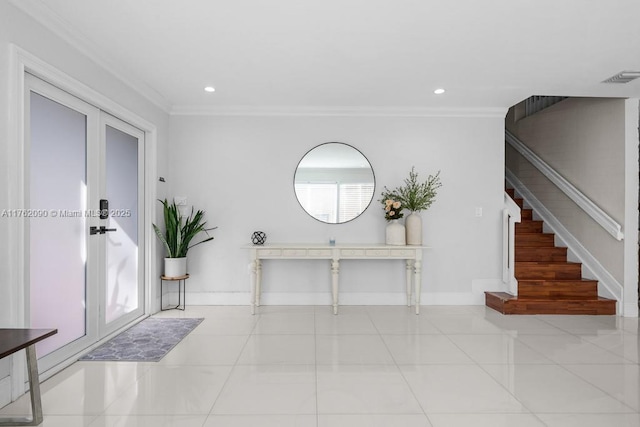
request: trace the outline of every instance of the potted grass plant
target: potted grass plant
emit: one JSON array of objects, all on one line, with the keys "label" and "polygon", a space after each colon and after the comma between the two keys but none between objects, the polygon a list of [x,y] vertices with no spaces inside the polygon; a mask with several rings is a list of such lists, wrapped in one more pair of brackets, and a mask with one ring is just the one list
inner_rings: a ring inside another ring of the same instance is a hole
[{"label": "potted grass plant", "polygon": [[[158,200],[163,204],[165,227],[165,233],[155,224],[153,224],[154,231],[159,239],[164,245],[166,252],[164,275],[167,277],[179,277],[187,274],[187,252],[193,247],[215,239],[208,232],[218,227],[207,228],[203,210],[199,210],[194,213],[193,207],[189,216],[185,217],[181,214],[174,200],[171,204],[166,200]],[[204,233],[207,237],[195,243],[191,243],[200,233]]]},{"label": "potted grass plant", "polygon": [[418,181],[418,174],[415,170],[413,166],[409,174],[409,178],[405,179],[405,185],[394,190],[396,199],[400,201],[405,209],[410,210],[411,214],[407,216],[405,220],[406,236],[406,245],[422,245],[422,219],[419,213],[429,208],[435,200],[436,192],[442,185],[440,178],[440,170],[434,175],[429,175],[424,182]]}]

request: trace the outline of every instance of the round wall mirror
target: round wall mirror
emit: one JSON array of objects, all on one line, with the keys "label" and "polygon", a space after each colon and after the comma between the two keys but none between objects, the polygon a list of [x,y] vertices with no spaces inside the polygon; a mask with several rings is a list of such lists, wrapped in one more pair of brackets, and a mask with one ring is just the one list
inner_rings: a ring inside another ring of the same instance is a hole
[{"label": "round wall mirror", "polygon": [[348,144],[336,142],[330,142],[319,145],[307,152],[297,166],[294,178],[294,187],[296,196],[303,209],[312,217],[322,222],[333,224],[345,223],[358,217],[370,205],[375,189],[375,182],[373,170],[369,162],[361,152]]}]

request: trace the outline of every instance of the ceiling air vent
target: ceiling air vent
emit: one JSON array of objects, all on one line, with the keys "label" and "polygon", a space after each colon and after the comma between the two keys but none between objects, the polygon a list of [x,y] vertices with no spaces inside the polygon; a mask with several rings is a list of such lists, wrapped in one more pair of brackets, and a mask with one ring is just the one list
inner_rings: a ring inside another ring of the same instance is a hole
[{"label": "ceiling air vent", "polygon": [[640,71],[623,71],[603,81],[603,83],[627,83],[640,77]]}]

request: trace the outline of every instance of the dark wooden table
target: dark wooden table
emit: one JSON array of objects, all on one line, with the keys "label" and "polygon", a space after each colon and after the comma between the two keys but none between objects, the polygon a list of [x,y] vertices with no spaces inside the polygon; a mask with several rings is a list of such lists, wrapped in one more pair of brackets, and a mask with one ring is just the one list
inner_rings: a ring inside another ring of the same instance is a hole
[{"label": "dark wooden table", "polygon": [[0,426],[15,425],[21,425],[36,426],[42,423],[43,419],[39,379],[35,344],[57,333],[57,329],[0,329],[0,359],[6,357],[23,349],[26,349],[26,354],[32,413],[32,418],[0,418]]}]

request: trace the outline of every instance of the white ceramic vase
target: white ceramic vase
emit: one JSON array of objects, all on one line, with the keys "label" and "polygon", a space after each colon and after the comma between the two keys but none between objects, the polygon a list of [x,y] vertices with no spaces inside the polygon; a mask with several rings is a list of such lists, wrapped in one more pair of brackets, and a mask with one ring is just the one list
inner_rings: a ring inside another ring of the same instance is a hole
[{"label": "white ceramic vase", "polygon": [[172,278],[179,277],[183,276],[187,274],[187,260],[186,256],[181,258],[164,258],[164,276]]},{"label": "white ceramic vase", "polygon": [[422,245],[422,218],[418,212],[413,212],[407,216],[405,221],[406,235],[406,245],[415,245],[419,246]]},{"label": "white ceramic vase", "polygon": [[405,226],[398,221],[400,220],[392,220],[387,223],[386,229],[386,245],[395,245],[400,246],[406,244],[406,237]]}]

